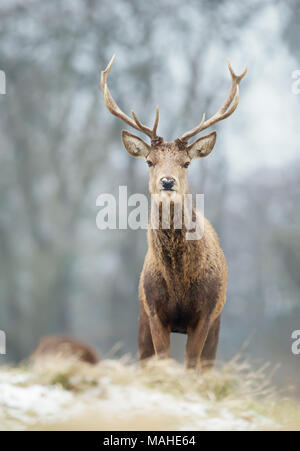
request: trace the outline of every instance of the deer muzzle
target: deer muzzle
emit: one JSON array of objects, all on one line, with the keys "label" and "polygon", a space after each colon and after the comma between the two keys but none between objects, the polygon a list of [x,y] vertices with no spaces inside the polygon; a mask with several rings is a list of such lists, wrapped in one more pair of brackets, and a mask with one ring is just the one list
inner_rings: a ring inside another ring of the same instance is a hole
[{"label": "deer muzzle", "polygon": [[161,189],[167,191],[174,191],[175,179],[171,177],[162,177],[160,181],[161,185]]}]

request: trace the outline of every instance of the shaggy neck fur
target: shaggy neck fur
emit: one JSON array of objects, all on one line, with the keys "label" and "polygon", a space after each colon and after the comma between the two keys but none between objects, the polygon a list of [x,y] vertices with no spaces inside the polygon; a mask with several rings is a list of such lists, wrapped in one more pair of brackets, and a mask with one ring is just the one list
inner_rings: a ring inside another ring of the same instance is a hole
[{"label": "shaggy neck fur", "polygon": [[[194,275],[201,266],[201,262],[205,257],[205,252],[204,237],[197,240],[187,240],[186,235],[190,230],[186,227],[184,219],[184,209],[182,204],[182,212],[174,206],[174,202],[170,202],[170,228],[163,229],[162,205],[157,206],[151,210],[151,225],[155,224],[159,227],[156,229],[150,227],[149,232],[149,246],[156,257],[161,269],[172,283],[175,287],[179,281],[182,287],[182,278],[185,280],[192,280]],[[195,221],[199,221],[197,210],[193,207],[191,213],[192,227],[194,227]],[[182,228],[178,229],[174,227],[177,224],[182,224]],[[173,282],[175,277],[177,282]]]}]

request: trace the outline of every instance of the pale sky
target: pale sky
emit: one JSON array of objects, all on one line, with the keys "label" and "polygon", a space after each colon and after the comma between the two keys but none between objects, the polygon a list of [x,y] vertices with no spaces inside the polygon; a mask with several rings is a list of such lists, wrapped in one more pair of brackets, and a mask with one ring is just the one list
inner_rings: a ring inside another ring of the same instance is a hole
[{"label": "pale sky", "polygon": [[[240,91],[240,101],[235,120],[228,120],[222,130],[222,137],[228,149],[228,156],[233,176],[238,177],[259,167],[282,167],[296,157],[300,156],[298,143],[300,112],[300,94],[296,95],[292,91],[292,72],[300,68],[300,61],[296,61],[288,52],[279,35],[280,17],[280,11],[272,7],[267,10],[265,15],[259,18],[256,24],[259,31],[254,29],[245,34],[245,42],[238,55],[237,62],[241,61],[240,68],[246,55],[250,57],[246,78],[241,82]],[[267,47],[264,42],[264,35],[273,38],[271,53],[266,55]],[[247,91],[243,93],[243,82],[248,84]]]}]

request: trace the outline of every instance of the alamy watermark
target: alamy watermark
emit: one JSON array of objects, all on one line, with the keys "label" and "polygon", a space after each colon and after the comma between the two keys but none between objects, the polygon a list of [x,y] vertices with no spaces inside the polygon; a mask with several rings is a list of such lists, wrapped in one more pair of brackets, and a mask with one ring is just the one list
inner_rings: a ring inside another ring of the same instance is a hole
[{"label": "alamy watermark", "polygon": [[0,355],[5,355],[6,353],[6,335],[4,331],[0,330]]},{"label": "alamy watermark", "polygon": [[[2,355],[6,354],[6,335],[4,331],[0,330],[0,355]],[[6,94],[6,79],[5,72],[1,70],[0,71],[0,94]]]},{"label": "alamy watermark", "polygon": [[[133,194],[128,197],[126,186],[120,186],[118,199],[112,194],[101,194],[97,197],[96,206],[102,207],[98,213],[96,219],[96,224],[99,230],[103,230],[108,229],[112,230],[129,228],[133,230],[150,228],[154,230],[161,229],[165,230],[170,229],[183,229],[187,240],[198,240],[202,238],[204,230],[204,194],[195,194],[195,203],[196,211],[193,207],[193,198],[192,194],[185,194],[181,197],[177,197],[171,193],[166,193],[162,196],[158,194],[151,195],[151,201],[149,206],[148,197],[140,193]],[[129,207],[134,207],[130,212]]]},{"label": "alamy watermark", "polygon": [[5,93],[6,95],[6,76],[4,71],[0,70],[0,94],[4,95]]},{"label": "alamy watermark", "polygon": [[294,330],[292,333],[291,337],[293,341],[291,349],[293,354],[296,355],[300,355],[300,330]]},{"label": "alamy watermark", "polygon": [[291,78],[295,81],[293,81],[291,86],[291,90],[294,95],[299,95],[300,93],[300,69],[299,69],[292,71]]}]

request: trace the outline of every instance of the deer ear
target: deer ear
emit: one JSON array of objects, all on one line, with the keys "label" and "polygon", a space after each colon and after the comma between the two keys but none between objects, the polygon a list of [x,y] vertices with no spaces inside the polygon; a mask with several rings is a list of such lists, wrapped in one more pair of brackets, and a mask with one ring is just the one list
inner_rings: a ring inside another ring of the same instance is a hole
[{"label": "deer ear", "polygon": [[149,153],[151,149],[151,147],[145,142],[140,138],[132,134],[125,130],[122,130],[122,140],[125,147],[127,151],[131,156],[135,157],[139,157],[146,158]]},{"label": "deer ear", "polygon": [[215,144],[216,140],[217,133],[214,131],[208,135],[205,136],[200,138],[190,145],[187,149],[189,155],[191,159],[205,157],[210,154]]}]

